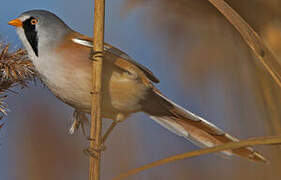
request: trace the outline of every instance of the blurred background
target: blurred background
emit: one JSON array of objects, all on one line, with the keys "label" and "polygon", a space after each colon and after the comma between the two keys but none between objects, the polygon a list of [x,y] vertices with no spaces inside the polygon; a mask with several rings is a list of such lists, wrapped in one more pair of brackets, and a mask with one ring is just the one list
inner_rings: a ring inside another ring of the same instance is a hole
[{"label": "blurred background", "polygon": [[[160,78],[161,82],[157,87],[165,94],[177,103],[210,121],[237,137],[244,139],[249,137],[281,134],[280,90],[252,55],[240,36],[218,11],[205,0],[107,0],[105,38],[107,42],[125,51],[140,63],[148,67]],[[6,124],[0,132],[0,179],[7,180],[36,180],[65,179],[72,180],[88,178],[88,157],[81,152],[89,145],[86,139],[80,131],[72,137],[67,133],[71,123],[72,109],[55,98],[49,91],[38,82],[23,90],[15,89],[19,94],[10,95],[6,102],[10,110],[9,115],[5,118]],[[143,114],[138,114],[131,117],[117,128],[109,138],[107,144],[107,150],[104,154],[102,162],[102,179],[111,179],[115,176],[132,168],[175,154],[199,149],[185,140],[171,133],[159,126]],[[207,179],[226,180],[242,179],[251,180],[279,180],[281,175],[281,150],[279,146],[257,147],[270,161],[269,165],[252,163],[242,159],[236,158],[229,160],[213,155],[209,155],[181,161],[155,168],[129,178],[135,180],[161,179],[166,180]],[[93,13],[93,1],[59,0],[38,1],[32,0],[11,0],[0,3],[0,32],[1,38],[11,43],[13,47],[22,47],[14,29],[6,23],[28,9],[46,9],[55,13],[74,29],[90,36],[92,35]],[[281,1],[277,0],[228,0],[227,2],[258,32],[274,52],[281,61]],[[105,120],[105,127],[111,121]]]}]

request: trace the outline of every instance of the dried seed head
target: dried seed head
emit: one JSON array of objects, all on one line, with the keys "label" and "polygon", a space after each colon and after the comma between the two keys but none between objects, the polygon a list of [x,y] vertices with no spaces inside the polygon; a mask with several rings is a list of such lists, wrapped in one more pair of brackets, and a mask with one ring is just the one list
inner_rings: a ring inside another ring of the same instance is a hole
[{"label": "dried seed head", "polygon": [[33,65],[29,59],[28,61],[27,53],[26,51],[22,49],[18,49],[14,51],[10,52],[9,51],[9,44],[5,44],[4,42],[0,42],[0,111],[2,114],[6,114],[6,107],[4,102],[2,101],[7,97],[9,90],[11,93],[11,88],[19,85],[22,87],[27,87],[28,82],[30,81],[34,81],[36,76],[35,70]]}]

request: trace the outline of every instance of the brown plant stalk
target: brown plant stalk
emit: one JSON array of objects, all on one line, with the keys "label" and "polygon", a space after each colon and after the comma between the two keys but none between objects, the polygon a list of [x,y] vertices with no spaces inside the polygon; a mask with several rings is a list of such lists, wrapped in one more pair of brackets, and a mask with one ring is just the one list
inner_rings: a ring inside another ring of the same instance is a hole
[{"label": "brown plant stalk", "polygon": [[281,136],[276,136],[272,137],[265,137],[253,138],[246,140],[242,140],[238,142],[236,142],[228,143],[209,148],[201,149],[194,151],[176,155],[160,160],[150,163],[135,169],[133,169],[114,178],[113,180],[120,180],[136,174],[146,170],[176,161],[190,158],[199,156],[218,152],[226,150],[235,149],[249,146],[262,145],[276,145],[281,144]]},{"label": "brown plant stalk", "polygon": [[92,116],[90,137],[92,140],[90,143],[90,149],[95,150],[95,157],[90,156],[90,160],[89,179],[92,180],[100,180],[100,165],[101,157],[102,135],[102,121],[101,116],[102,94],[101,92],[102,88],[102,64],[103,58],[104,36],[104,27],[105,5],[105,0],[95,0],[94,17],[94,35],[93,44],[94,42],[93,52],[94,52],[92,57],[93,61],[93,73],[92,78],[93,76],[92,84],[93,82],[92,93],[92,105],[91,118]]}]

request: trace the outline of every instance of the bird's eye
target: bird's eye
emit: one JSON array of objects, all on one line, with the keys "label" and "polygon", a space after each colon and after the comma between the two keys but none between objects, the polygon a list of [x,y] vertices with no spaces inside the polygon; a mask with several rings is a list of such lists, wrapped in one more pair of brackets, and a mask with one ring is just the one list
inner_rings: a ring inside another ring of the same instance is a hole
[{"label": "bird's eye", "polygon": [[38,19],[33,18],[30,22],[31,22],[32,25],[36,25],[38,23]]}]

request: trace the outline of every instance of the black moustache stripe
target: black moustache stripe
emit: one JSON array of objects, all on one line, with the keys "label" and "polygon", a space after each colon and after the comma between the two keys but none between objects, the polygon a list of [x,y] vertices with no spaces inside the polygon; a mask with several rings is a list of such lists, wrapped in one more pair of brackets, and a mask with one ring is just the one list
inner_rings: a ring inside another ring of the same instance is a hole
[{"label": "black moustache stripe", "polygon": [[30,18],[24,21],[23,23],[23,27],[25,34],[26,37],[33,50],[37,57],[38,57],[38,37],[35,25],[33,25],[31,24],[31,20],[35,18],[31,17]]}]

